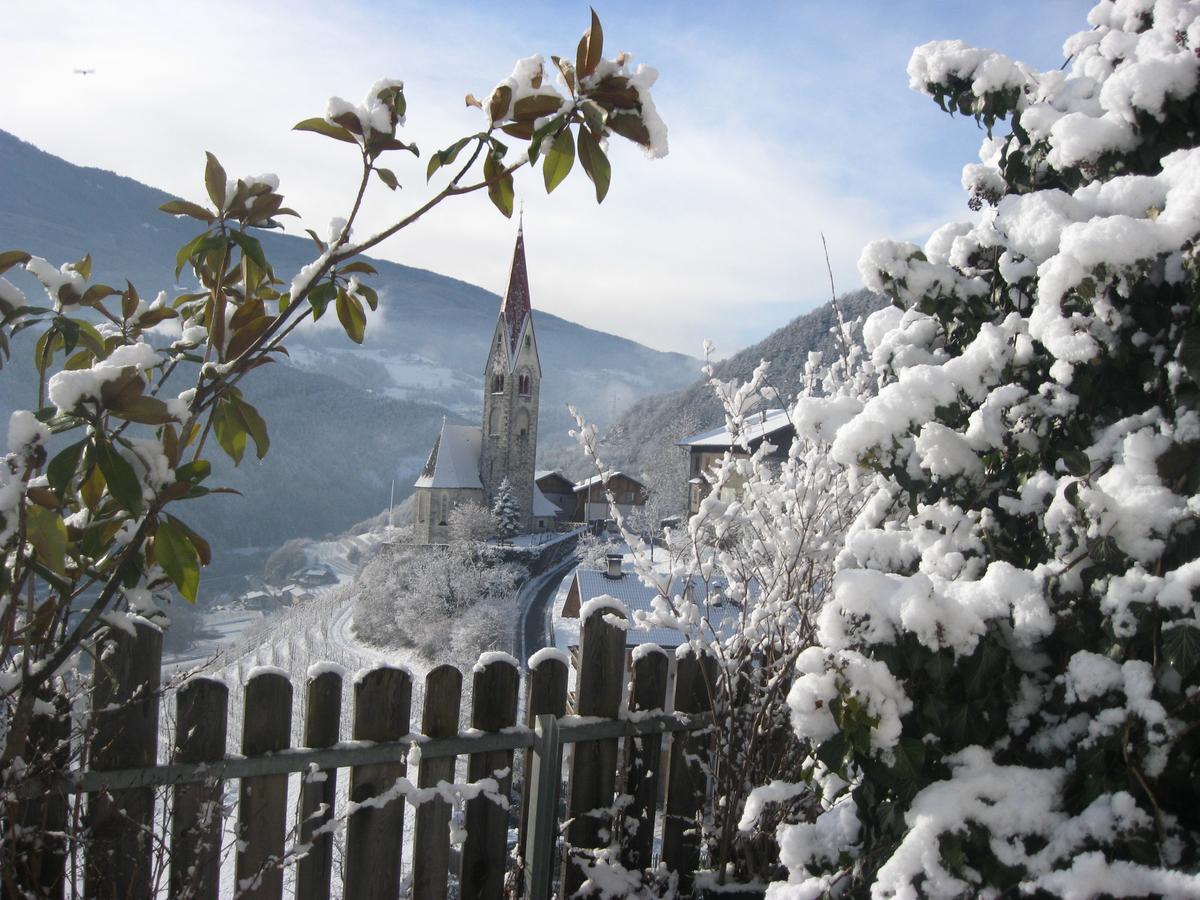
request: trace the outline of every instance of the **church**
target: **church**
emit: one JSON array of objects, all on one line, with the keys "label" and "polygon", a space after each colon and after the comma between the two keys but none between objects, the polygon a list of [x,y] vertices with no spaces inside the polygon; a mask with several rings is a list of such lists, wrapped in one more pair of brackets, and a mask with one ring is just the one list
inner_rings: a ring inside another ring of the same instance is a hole
[{"label": "church", "polygon": [[415,486],[414,540],[418,543],[445,543],[449,541],[449,512],[462,503],[474,503],[491,507],[503,480],[508,480],[521,511],[519,533],[551,529],[559,509],[545,497],[534,482],[541,369],[530,301],[522,226],[519,225],[506,292],[503,297],[483,374],[482,426],[444,424]]}]

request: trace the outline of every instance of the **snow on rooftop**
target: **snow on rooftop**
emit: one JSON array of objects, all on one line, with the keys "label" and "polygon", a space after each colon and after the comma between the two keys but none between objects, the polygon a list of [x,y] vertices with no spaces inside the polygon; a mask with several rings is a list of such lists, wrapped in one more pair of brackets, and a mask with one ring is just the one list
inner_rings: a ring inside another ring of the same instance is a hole
[{"label": "snow on rooftop", "polygon": [[688,447],[712,447],[729,448],[740,442],[742,438],[751,442],[766,438],[792,425],[787,409],[770,409],[754,413],[747,416],[740,436],[736,439],[727,426],[723,426],[691,436],[678,442],[677,446]]},{"label": "snow on rooftop", "polygon": [[426,465],[414,486],[418,488],[470,488],[483,490],[479,477],[479,466],[481,442],[481,426],[450,425],[444,423]]}]

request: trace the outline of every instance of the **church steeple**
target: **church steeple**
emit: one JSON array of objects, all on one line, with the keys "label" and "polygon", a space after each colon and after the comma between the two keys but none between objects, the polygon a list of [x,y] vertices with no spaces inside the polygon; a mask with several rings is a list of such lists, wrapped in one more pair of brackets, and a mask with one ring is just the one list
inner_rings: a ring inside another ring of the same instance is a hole
[{"label": "church steeple", "polygon": [[507,289],[501,304],[500,313],[505,322],[511,365],[515,366],[521,335],[527,319],[531,316],[531,308],[524,246],[523,219],[519,225],[510,271]]}]

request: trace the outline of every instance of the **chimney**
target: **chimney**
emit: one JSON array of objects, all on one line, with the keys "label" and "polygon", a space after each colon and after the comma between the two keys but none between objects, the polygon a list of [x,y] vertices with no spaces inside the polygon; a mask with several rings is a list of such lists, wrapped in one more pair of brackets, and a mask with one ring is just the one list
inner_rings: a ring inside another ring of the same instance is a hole
[{"label": "chimney", "polygon": [[606,554],[607,570],[604,577],[611,579],[619,579],[623,577],[623,573],[621,569],[622,559],[622,554],[610,553]]}]

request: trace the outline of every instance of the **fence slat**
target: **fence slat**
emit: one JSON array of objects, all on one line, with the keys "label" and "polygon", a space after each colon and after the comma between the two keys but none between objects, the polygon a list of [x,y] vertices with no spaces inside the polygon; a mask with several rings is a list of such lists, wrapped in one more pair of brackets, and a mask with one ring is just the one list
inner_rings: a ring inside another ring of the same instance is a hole
[{"label": "fence slat", "polygon": [[535,724],[537,739],[525,771],[525,781],[529,787],[528,796],[529,813],[527,825],[528,830],[521,845],[525,864],[525,895],[528,900],[547,900],[551,893],[555,845],[557,841],[558,800],[561,776],[561,747],[556,716],[552,714],[538,715]]},{"label": "fence slat", "polygon": [[[394,900],[399,896],[405,798],[398,794],[380,807],[368,806],[357,809],[349,818],[346,841],[345,897],[355,900]],[[356,681],[353,736],[354,740],[395,741],[408,733],[411,713],[412,679],[407,670],[382,666],[369,672]],[[349,797],[352,802],[361,803],[388,792],[406,772],[406,760],[354,767],[350,775]]]},{"label": "fence slat", "polygon": [[[240,843],[235,866],[239,900],[279,900],[282,895],[282,866],[286,823],[287,775],[267,775],[243,778],[240,788],[238,834]],[[292,687],[289,680],[279,672],[259,672],[248,680],[245,691],[242,754],[248,756],[277,752],[289,747],[292,715]]]},{"label": "fence slat", "polygon": [[[338,773],[335,768],[321,770],[315,779],[307,773],[302,778],[298,831],[300,845],[308,845],[308,849],[297,865],[296,900],[329,900],[333,855],[332,835],[326,832],[313,837],[313,833],[333,817]],[[325,670],[307,680],[303,744],[310,748],[326,748],[338,743],[341,715],[342,677],[337,671]]]},{"label": "fence slat", "polygon": [[[460,895],[463,900],[498,900],[503,896],[507,857],[507,810],[484,795],[466,802],[465,819],[467,835],[463,848],[460,875]],[[516,721],[518,692],[518,670],[514,659],[499,659],[474,669],[472,691],[472,727],[483,731],[496,732],[514,725]],[[507,798],[511,785],[512,749],[469,755],[468,778],[472,782],[495,777],[497,772],[507,770],[507,774],[497,778],[499,794]]]},{"label": "fence slat", "polygon": [[[413,900],[445,900],[447,894],[450,857],[449,828],[452,806],[442,798],[419,805],[416,811],[413,859]],[[426,678],[421,733],[430,739],[457,735],[461,705],[462,674],[455,666],[442,665],[430,671]],[[440,782],[454,783],[456,757],[421,759],[418,772],[418,786],[423,788],[434,787]]]},{"label": "fence slat", "polygon": [[[111,627],[99,638],[96,648],[96,668],[92,693],[93,727],[90,754],[91,768],[98,770],[154,766],[157,754],[162,636],[160,628],[139,620],[133,626],[133,633]],[[152,870],[154,793],[152,788],[138,788],[90,796],[86,813],[90,838],[87,845],[84,893],[88,898],[117,896],[137,900],[152,896]]]},{"label": "fence slat", "polygon": [[[668,868],[679,874],[679,891],[682,896],[690,895],[700,853],[700,830],[696,819],[703,806],[707,784],[701,760],[707,752],[710,741],[708,734],[689,733],[673,736],[671,744],[663,833],[662,859]],[[704,669],[709,668],[712,661],[708,659],[702,664],[693,651],[677,660],[674,704],[676,712],[699,713],[711,710]]]},{"label": "fence slat", "polygon": [[[527,679],[527,706],[525,720],[526,727],[533,729],[538,717],[547,714],[559,717],[565,716],[568,685],[568,666],[561,658],[547,657],[540,660],[536,666],[530,669]],[[518,847],[524,849],[529,807],[531,781],[529,774],[534,752],[533,747],[524,751],[524,774],[520,815],[519,840]],[[551,806],[557,809],[557,799]]]},{"label": "fence slat", "polygon": [[[66,841],[60,836],[66,833],[69,820],[66,795],[40,794],[16,806],[15,819],[22,827],[15,857],[7,860],[16,863],[16,886],[19,891],[48,900],[61,900],[65,892]],[[70,710],[67,701],[61,695],[54,695],[51,701],[56,709],[53,714],[39,713],[32,718],[29,734],[30,759],[45,762],[51,771],[62,772],[70,765]]]},{"label": "fence slat", "polygon": [[[217,900],[220,886],[223,780],[215,778],[205,783],[177,786],[173,789],[169,897],[193,900]],[[176,738],[172,761],[184,763],[214,762],[223,759],[226,753],[228,689],[223,682],[207,678],[196,678],[184,685],[176,694]]]},{"label": "fence slat", "polygon": [[[632,798],[624,813],[627,819],[637,821],[636,832],[623,834],[622,863],[626,869],[639,870],[649,868],[651,861],[658,790],[661,778],[663,740],[661,734],[650,734],[626,740],[626,771],[627,778],[626,792]],[[629,708],[633,712],[661,710],[665,707],[670,659],[660,648],[644,649],[633,664],[632,685]]]},{"label": "fence slat", "polygon": [[[592,813],[596,810],[608,809],[613,805],[618,751],[618,738],[580,742],[572,747],[567,834],[568,850],[563,862],[562,893],[567,897],[577,892],[586,877],[580,862],[587,857],[587,850],[606,846],[600,831],[610,829],[613,824]],[[625,629],[608,619],[615,617],[623,620],[625,616],[612,609],[600,609],[584,620],[581,631],[579,680],[576,693],[578,715],[617,719],[624,689]]]}]

